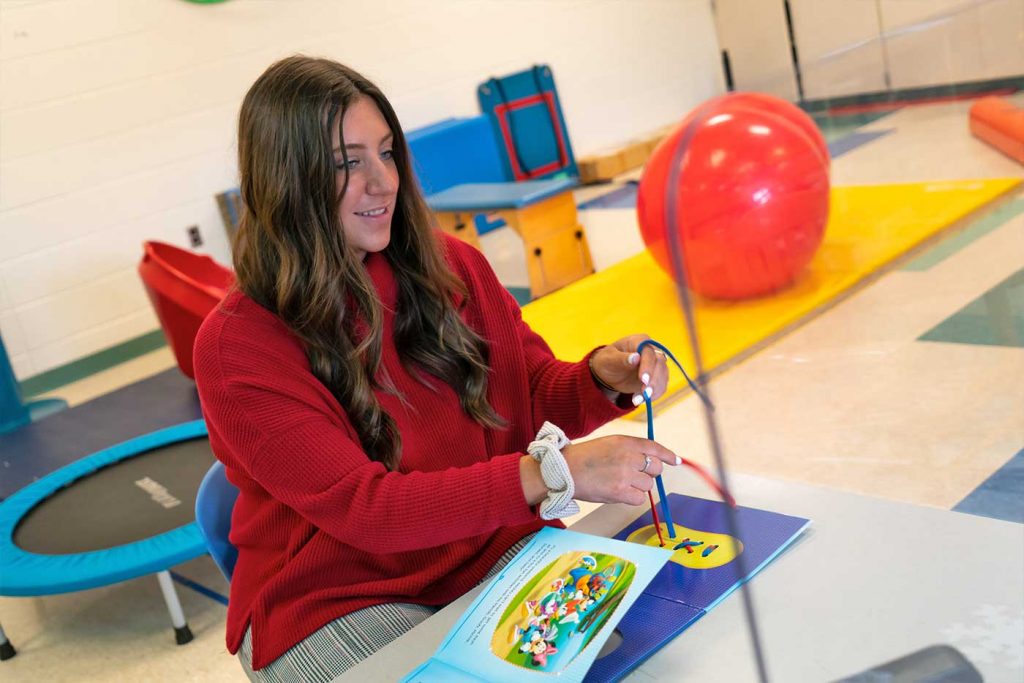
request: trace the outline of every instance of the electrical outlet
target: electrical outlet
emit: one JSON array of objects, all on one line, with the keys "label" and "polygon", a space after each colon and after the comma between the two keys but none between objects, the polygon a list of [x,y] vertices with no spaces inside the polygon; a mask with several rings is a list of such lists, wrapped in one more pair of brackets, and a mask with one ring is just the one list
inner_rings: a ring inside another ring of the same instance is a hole
[{"label": "electrical outlet", "polygon": [[187,228],[187,232],[191,247],[195,248],[203,245],[203,240],[198,225],[193,225]]}]

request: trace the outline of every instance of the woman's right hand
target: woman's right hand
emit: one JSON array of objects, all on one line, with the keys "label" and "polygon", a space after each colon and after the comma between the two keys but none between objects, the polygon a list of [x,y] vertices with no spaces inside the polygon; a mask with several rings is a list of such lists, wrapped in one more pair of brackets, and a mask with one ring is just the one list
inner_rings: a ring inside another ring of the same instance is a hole
[{"label": "woman's right hand", "polygon": [[623,435],[615,435],[570,444],[562,448],[562,452],[573,478],[575,486],[575,498],[592,502],[640,505],[647,502],[647,493],[654,485],[654,478],[661,473],[665,465],[678,465],[681,461],[673,452],[651,440]]}]

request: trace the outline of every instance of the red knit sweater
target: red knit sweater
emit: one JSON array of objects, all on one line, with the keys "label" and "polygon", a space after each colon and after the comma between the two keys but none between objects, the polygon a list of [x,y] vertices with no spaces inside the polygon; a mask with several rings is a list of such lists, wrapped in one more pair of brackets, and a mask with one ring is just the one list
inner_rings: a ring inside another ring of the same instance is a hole
[{"label": "red knit sweater", "polygon": [[262,668],[325,624],[349,612],[377,604],[398,601],[442,606],[472,588],[512,544],[545,524],[525,501],[520,481],[519,459],[545,419],[561,426],[572,439],[583,435],[624,412],[605,397],[592,380],[586,360],[569,364],[555,359],[546,343],[521,320],[520,311],[478,251],[447,236],[442,240],[450,266],[470,290],[463,318],[489,343],[491,371],[487,399],[510,426],[504,430],[485,430],[462,411],[454,389],[437,379],[428,387],[404,371],[391,338],[397,289],[390,267],[382,254],[369,254],[366,265],[384,306],[383,367],[407,403],[384,391],[375,393],[385,410],[396,420],[403,446],[399,471],[389,472],[363,452],[350,421],[331,393],[312,375],[302,345],[281,320],[239,292],[232,293],[204,322],[195,344],[196,379],[214,453],[225,464],[228,478],[241,490],[233,513],[231,539],[240,552],[231,584],[227,623],[227,648],[235,653],[251,624],[254,669]]}]

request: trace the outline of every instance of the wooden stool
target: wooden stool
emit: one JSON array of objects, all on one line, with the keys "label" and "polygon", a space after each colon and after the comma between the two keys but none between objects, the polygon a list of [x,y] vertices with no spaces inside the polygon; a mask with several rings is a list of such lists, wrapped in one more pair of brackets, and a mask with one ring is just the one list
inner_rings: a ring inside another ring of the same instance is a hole
[{"label": "wooden stool", "polygon": [[434,209],[442,229],[479,248],[479,238],[472,220],[473,214],[486,212],[496,214],[518,233],[523,242],[532,296],[540,297],[595,272],[585,231],[578,221],[576,206],[571,190],[575,183],[567,178],[513,183],[476,183],[457,185],[427,198],[428,204]]}]

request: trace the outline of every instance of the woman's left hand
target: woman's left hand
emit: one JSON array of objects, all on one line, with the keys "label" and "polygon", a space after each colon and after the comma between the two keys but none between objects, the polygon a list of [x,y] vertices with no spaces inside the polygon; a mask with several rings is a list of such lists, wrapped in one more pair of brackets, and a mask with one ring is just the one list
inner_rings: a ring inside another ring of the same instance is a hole
[{"label": "woman's left hand", "polygon": [[650,346],[646,347],[640,355],[636,353],[637,347],[650,336],[643,334],[635,334],[619,340],[598,350],[591,358],[591,369],[598,380],[620,392],[633,394],[633,405],[639,405],[643,403],[642,391],[648,391],[653,401],[665,393],[668,376],[668,368],[664,354]]}]

